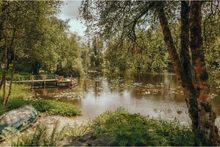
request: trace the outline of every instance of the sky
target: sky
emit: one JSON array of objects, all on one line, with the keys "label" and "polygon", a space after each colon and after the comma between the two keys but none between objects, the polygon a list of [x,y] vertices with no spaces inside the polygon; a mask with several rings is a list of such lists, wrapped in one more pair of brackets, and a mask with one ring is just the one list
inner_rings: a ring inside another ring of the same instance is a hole
[{"label": "sky", "polygon": [[64,2],[62,6],[61,7],[61,11],[58,15],[59,18],[65,21],[66,20],[70,19],[69,23],[70,29],[69,27],[70,32],[75,33],[76,33],[80,36],[82,37],[86,34],[84,32],[86,29],[85,25],[82,24],[84,23],[81,23],[79,16],[79,10],[78,10],[80,6],[82,0],[64,0]]}]

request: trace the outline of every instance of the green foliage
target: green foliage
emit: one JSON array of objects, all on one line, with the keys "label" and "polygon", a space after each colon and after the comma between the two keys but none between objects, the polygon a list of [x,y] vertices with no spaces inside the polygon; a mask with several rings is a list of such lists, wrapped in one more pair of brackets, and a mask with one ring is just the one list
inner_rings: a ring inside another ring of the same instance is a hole
[{"label": "green foliage", "polygon": [[56,101],[54,100],[34,100],[36,101],[25,100],[21,98],[15,98],[17,99],[13,99],[9,102],[7,107],[6,108],[2,107],[0,109],[1,109],[0,114],[3,114],[4,112],[12,110],[20,107],[24,105],[31,104],[33,105],[35,109],[41,112],[48,112],[46,113],[51,114],[65,116],[74,116],[79,114],[79,111],[72,105],[68,103]]},{"label": "green foliage", "polygon": [[62,102],[54,100],[26,100],[22,98],[13,98],[8,104],[5,110],[3,107],[3,110],[0,112],[3,113],[6,111],[10,111],[10,110],[18,108],[24,105],[30,104],[33,105],[34,108],[40,112],[45,112],[52,115],[70,116],[80,115],[78,114],[80,113],[79,111],[75,106],[69,103]]},{"label": "green foliage", "polygon": [[53,126],[52,133],[49,133],[48,129],[46,126],[42,125],[41,124],[36,126],[32,132],[26,133],[18,133],[17,137],[13,138],[11,138],[11,146],[57,146],[60,140],[61,141],[63,139],[66,133],[65,132],[67,131],[67,127],[63,127],[60,131],[58,128],[58,123],[59,125],[58,121],[54,127]]},{"label": "green foliage", "polygon": [[219,71],[220,65],[220,57],[219,59],[220,55],[220,37],[218,37],[214,43],[213,43],[211,48],[213,49],[208,51],[207,50],[206,56],[208,64],[207,66],[209,70],[209,72],[211,76],[210,75],[210,80],[212,85],[216,87],[214,88],[220,88],[220,69]]},{"label": "green foliage", "polygon": [[112,141],[111,145],[115,145],[126,146],[130,145],[134,146],[139,145],[170,145],[174,146],[183,145],[191,146],[194,145],[194,137],[192,132],[189,127],[181,126],[179,123],[168,121],[151,119],[147,117],[144,117],[138,114],[131,114],[123,110],[119,110],[114,112],[106,112],[95,119],[92,123],[91,127],[93,132],[96,137],[100,137],[104,135],[111,137]]},{"label": "green foliage", "polygon": [[[57,18],[57,14],[60,10],[61,1],[36,1],[32,2],[28,1],[5,1],[0,3],[0,17],[3,18],[0,22],[0,48],[1,46],[0,55],[1,59],[3,63],[4,54],[5,44],[10,44],[8,52],[9,52],[8,59],[11,65],[14,56],[16,56],[16,71],[21,72],[26,72],[34,74],[39,74],[39,72],[52,73],[59,71],[63,69],[67,69],[71,72],[65,74],[69,75],[68,76],[72,73],[77,76],[84,74],[85,63],[83,63],[82,59],[86,59],[86,56],[82,57],[82,54],[86,55],[87,48],[77,35],[68,32],[68,21],[62,21],[61,19]],[[8,39],[5,39],[1,36],[4,35]]]},{"label": "green foliage", "polygon": [[[80,111],[75,106],[70,103],[53,100],[35,99],[31,97],[31,94],[24,85],[18,85],[14,84],[12,88],[12,93],[11,98],[7,106],[5,107],[2,106],[4,105],[0,105],[0,115],[6,112],[20,107],[24,105],[31,104],[37,110],[41,112],[45,112],[49,114],[59,115],[66,116],[72,116],[79,115],[80,113]],[[0,101],[2,101],[2,97],[0,97]],[[1,95],[1,91],[0,93]]]},{"label": "green foliage", "polygon": [[[206,63],[207,68],[210,76],[209,77],[210,83],[213,89],[214,88],[220,88],[220,69],[219,71],[220,65],[220,29],[219,31],[220,25],[220,11],[217,11],[211,15],[206,14],[204,17],[203,22],[203,47],[205,51]],[[209,7],[208,5],[211,5],[208,3],[206,3],[206,6]]]},{"label": "green foliage", "polygon": [[[32,95],[28,89],[29,88],[25,85],[19,84],[13,84],[12,87],[12,94],[11,95],[12,99],[15,98],[28,98],[32,96]],[[2,95],[2,89],[0,92],[0,95]]]},{"label": "green foliage", "polygon": [[64,116],[72,116],[79,115],[80,112],[73,105],[69,103],[57,101],[55,100],[36,100],[30,103],[39,111],[42,112],[46,112],[50,114],[54,114]]},{"label": "green foliage", "polygon": [[10,103],[9,101],[7,108],[6,106],[7,110],[8,111],[9,111],[20,107],[24,105],[30,104],[30,102],[29,101],[24,99],[20,97],[19,98],[15,98],[11,99]]},{"label": "green foliage", "polygon": [[[9,101],[9,105],[6,107],[4,107],[2,101],[3,103],[2,94],[2,89],[0,92],[0,103],[1,101],[0,108],[0,115],[15,108],[17,108],[26,104],[28,104],[27,100],[24,99],[27,98],[31,97],[31,93],[28,91],[26,86],[25,85],[21,85],[13,84],[12,87],[12,92],[11,97]],[[8,88],[7,86],[6,88]]]},{"label": "green foliage", "polygon": [[71,67],[66,66],[62,68],[57,70],[55,73],[55,74],[65,76],[63,77],[71,76],[76,77],[80,77],[81,73],[80,75],[81,70],[84,70],[81,68],[73,68],[70,66]]},{"label": "green foliage", "polygon": [[108,75],[113,73],[117,76],[130,76],[140,74],[144,74],[148,72],[161,72],[166,69],[167,70],[171,71],[172,70],[168,68],[169,62],[168,53],[166,52],[165,47],[163,43],[163,38],[161,33],[159,29],[155,30],[157,31],[151,29],[150,27],[147,31],[143,32],[139,31],[138,33],[137,31],[137,37],[141,39],[137,39],[137,44],[139,45],[134,45],[133,43],[128,40],[124,41],[122,45],[119,46],[118,38],[117,37],[109,41],[108,44],[106,51],[104,52],[105,60],[105,71]]},{"label": "green foliage", "polygon": [[[107,145],[107,144],[117,146],[181,146],[194,146],[194,136],[189,127],[183,126],[176,122],[153,119],[136,114],[131,114],[127,112],[122,109],[118,109],[117,111],[113,112],[106,112],[102,114],[95,119],[90,122],[74,127],[67,126],[62,128],[61,130],[57,129],[58,124],[52,129],[52,133],[48,133],[47,127],[41,125],[36,127],[33,132],[20,134],[16,138],[11,140],[13,146],[43,146],[47,145],[52,146],[63,145],[62,142],[66,145],[65,138],[72,136],[74,143],[74,138],[82,141],[82,144],[94,140],[99,140],[96,145],[97,145],[101,142]],[[87,137],[87,140],[83,141],[83,138],[79,139],[87,134],[91,134],[92,137]],[[105,139],[103,138],[107,138],[108,142],[103,142]]]},{"label": "green foliage", "polygon": [[[106,75],[116,74],[120,76],[125,74],[132,75],[138,73],[143,73],[147,71],[154,72],[160,72],[167,68],[171,72],[173,67],[169,67],[171,63],[168,57],[168,54],[166,48],[163,44],[163,36],[158,21],[157,15],[155,10],[159,10],[159,7],[163,6],[168,21],[172,36],[172,38],[178,53],[180,50],[180,37],[181,33],[180,10],[180,2],[173,2],[139,1],[113,1],[111,2],[107,0],[99,1],[90,1],[84,0],[81,7],[81,16],[85,21],[88,28],[96,26],[96,27],[90,31],[94,34],[98,34],[107,38],[107,49],[105,56],[106,61],[104,62]],[[203,48],[206,58],[208,70],[210,74],[210,80],[213,87],[219,87],[220,83],[219,78],[220,73],[219,72],[220,65],[219,58],[220,56],[219,51],[220,17],[219,4],[214,1],[203,3],[202,8],[202,40]]]},{"label": "green foliage", "polygon": [[[15,74],[14,72],[13,79],[16,80],[20,80],[21,77],[27,77],[29,79],[30,78],[30,74],[26,72],[20,72],[18,73],[17,71]],[[7,80],[10,80],[11,79],[10,74],[11,74],[9,70],[6,74]],[[0,68],[0,78],[2,76],[2,72],[3,72]]]},{"label": "green foliage", "polygon": [[103,45],[104,41],[103,38],[99,37],[98,38],[97,36],[93,38],[91,47],[90,48],[90,68],[92,69],[96,69],[94,70],[100,71],[102,70],[103,56]]}]

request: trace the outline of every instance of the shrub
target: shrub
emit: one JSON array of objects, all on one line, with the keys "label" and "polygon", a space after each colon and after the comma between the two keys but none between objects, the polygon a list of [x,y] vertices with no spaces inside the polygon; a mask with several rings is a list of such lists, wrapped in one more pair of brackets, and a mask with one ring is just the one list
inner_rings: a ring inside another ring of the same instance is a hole
[{"label": "shrub", "polygon": [[[162,146],[160,145],[167,146],[190,146],[194,145],[194,136],[192,132],[189,127],[178,125],[180,124],[176,122],[153,119],[136,114],[131,114],[123,110],[118,110],[114,112],[106,112],[102,114],[92,121],[77,127],[65,127],[61,131],[57,131],[55,126],[51,134],[49,134],[45,131],[48,129],[37,127],[29,136],[24,134],[20,137],[18,141],[14,142],[13,145],[19,146],[23,145],[27,146],[52,145],[66,145],[70,146],[89,145],[100,146],[98,145],[131,146]],[[68,145],[65,139],[70,140]]]},{"label": "shrub", "polygon": [[36,128],[34,128],[32,132],[30,132],[22,133],[18,131],[16,137],[12,138],[9,138],[9,142],[11,142],[11,146],[58,146],[58,144],[66,135],[65,131],[66,132],[68,128],[69,127],[63,127],[60,131],[58,128],[58,121],[54,127],[53,127],[51,131],[49,131],[47,127],[41,124],[36,126]]},{"label": "shrub", "polygon": [[185,145],[189,146],[194,145],[194,141],[195,139],[193,134],[190,128],[185,126],[181,126],[180,124],[176,122],[160,120],[152,119],[148,117],[141,116],[140,114],[131,114],[123,110],[118,110],[114,112],[106,112],[99,116],[93,121],[91,126],[92,132],[96,138],[102,137],[103,135],[108,136],[112,138],[111,145],[119,145],[123,146],[134,145],[173,145],[171,146]]},{"label": "shrub", "polygon": [[80,114],[80,111],[73,105],[69,103],[53,100],[35,100],[37,101],[32,101],[32,105],[39,111],[42,112],[46,112],[50,114],[62,115],[63,116],[74,116]]},{"label": "shrub", "polygon": [[[13,84],[12,90],[12,94],[10,98],[6,107],[2,107],[4,106],[0,105],[0,115],[2,115],[4,113],[13,109],[15,109],[25,105],[30,104],[34,106],[35,108],[36,109],[41,112],[46,112],[49,114],[59,115],[66,116],[74,116],[80,114],[80,111],[72,104],[66,102],[62,102],[57,100],[51,100],[39,99],[35,99],[31,98],[32,94],[28,91],[26,86],[23,85]],[[0,101],[3,101],[1,96],[0,97]],[[0,94],[1,95],[1,91]]]},{"label": "shrub", "polygon": [[74,105],[67,103],[55,100],[25,100],[21,98],[17,98],[15,99],[11,99],[6,107],[1,106],[0,109],[0,115],[6,112],[20,107],[29,104],[33,105],[33,106],[37,111],[41,112],[45,112],[52,115],[70,116],[75,116],[80,114],[80,112]]}]

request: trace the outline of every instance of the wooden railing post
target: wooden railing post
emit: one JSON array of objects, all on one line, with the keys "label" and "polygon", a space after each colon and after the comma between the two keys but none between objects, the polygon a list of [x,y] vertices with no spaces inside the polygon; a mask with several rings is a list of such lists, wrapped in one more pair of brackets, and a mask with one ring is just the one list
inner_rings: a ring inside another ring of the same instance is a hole
[{"label": "wooden railing post", "polygon": [[30,76],[31,80],[31,90],[33,88],[34,84],[34,75],[32,75]]},{"label": "wooden railing post", "polygon": [[43,83],[43,87],[45,88],[46,87],[46,83],[47,75],[42,75]]}]

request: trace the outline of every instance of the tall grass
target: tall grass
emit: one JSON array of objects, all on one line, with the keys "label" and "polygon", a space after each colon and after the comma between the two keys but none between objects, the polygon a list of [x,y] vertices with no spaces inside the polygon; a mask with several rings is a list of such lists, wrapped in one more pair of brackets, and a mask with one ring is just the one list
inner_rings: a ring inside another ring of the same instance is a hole
[{"label": "tall grass", "polygon": [[[88,124],[85,124],[73,126],[72,127],[68,126],[60,127],[59,121],[57,121],[54,126],[51,130],[49,128],[42,124],[39,124],[35,127],[34,127],[32,131],[30,131],[20,132],[13,129],[6,131],[6,132],[3,136],[2,134],[2,138],[7,139],[7,143],[11,145],[12,146],[62,146],[66,144],[67,142],[67,138],[71,136],[79,135],[81,136],[87,133],[90,129]],[[14,132],[14,136],[10,135]]]},{"label": "tall grass", "polygon": [[49,131],[47,127],[41,124],[36,126],[32,132],[24,133],[17,133],[17,136],[13,138],[9,141],[12,147],[13,146],[58,146],[59,142],[66,136],[66,132],[65,134],[67,128],[65,127],[63,127],[60,131],[58,128],[58,123],[59,125],[58,121],[51,131]]}]

